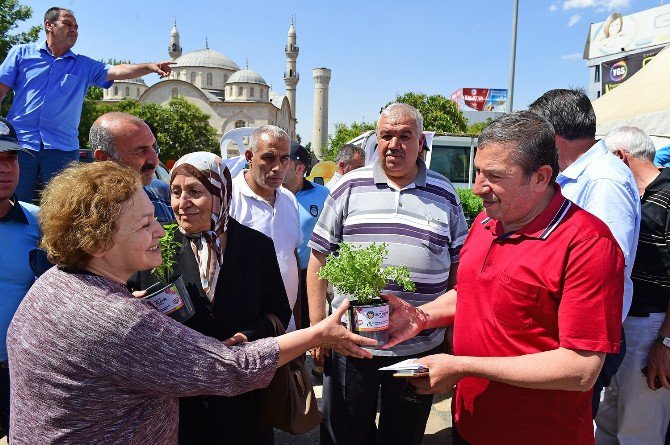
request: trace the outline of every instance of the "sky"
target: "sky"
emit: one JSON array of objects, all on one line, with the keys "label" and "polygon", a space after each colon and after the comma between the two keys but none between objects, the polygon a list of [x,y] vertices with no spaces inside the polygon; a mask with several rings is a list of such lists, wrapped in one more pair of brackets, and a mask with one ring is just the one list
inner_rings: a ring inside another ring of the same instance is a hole
[{"label": "sky", "polygon": [[[97,59],[121,59],[139,62],[170,60],[167,51],[171,28],[176,19],[184,53],[204,48],[206,38],[210,48],[219,51],[244,67],[247,60],[250,69],[257,70],[278,94],[286,92],[283,77],[286,64],[284,48],[293,15],[300,49],[297,65],[300,78],[297,88],[297,132],[305,143],[311,141],[313,124],[313,68],[324,67],[332,70],[329,98],[329,133],[333,132],[335,124],[376,120],[382,106],[407,91],[449,96],[458,88],[508,88],[514,0],[408,0],[254,1],[202,0],[191,1],[63,0],[57,5],[74,10],[79,26],[79,38],[73,51]],[[661,5],[659,0],[519,0],[515,85],[513,103],[515,109],[523,109],[550,88],[587,87],[588,73],[582,55],[590,23],[603,22],[612,11],[630,14]],[[33,9],[33,18],[20,26],[19,30],[42,23],[44,12],[55,4],[53,0],[20,0]],[[148,86],[159,81],[153,73],[144,78]]]}]

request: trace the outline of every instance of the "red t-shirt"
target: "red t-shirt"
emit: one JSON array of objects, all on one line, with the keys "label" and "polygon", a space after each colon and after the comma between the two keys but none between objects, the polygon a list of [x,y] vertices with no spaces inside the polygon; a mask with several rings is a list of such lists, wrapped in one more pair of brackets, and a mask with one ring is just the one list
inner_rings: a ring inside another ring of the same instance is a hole
[{"label": "red t-shirt", "polygon": [[[500,222],[489,218],[483,213],[478,216],[463,247],[458,272],[457,305],[454,327],[454,355],[490,357],[516,356],[563,348],[603,352],[617,352],[620,344],[624,267],[623,254],[606,224],[563,197],[557,186],[557,192],[547,208],[530,223],[512,234],[504,234]],[[474,444],[588,444],[593,442],[591,392],[527,389],[480,378],[468,377],[459,381],[454,399],[455,424],[460,436]]]}]

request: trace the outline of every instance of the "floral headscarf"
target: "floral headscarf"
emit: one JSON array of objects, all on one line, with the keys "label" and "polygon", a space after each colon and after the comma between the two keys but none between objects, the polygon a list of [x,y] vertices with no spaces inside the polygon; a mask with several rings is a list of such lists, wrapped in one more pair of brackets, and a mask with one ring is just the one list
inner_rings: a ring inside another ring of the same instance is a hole
[{"label": "floral headscarf", "polygon": [[181,157],[174,165],[170,174],[170,183],[171,185],[176,175],[186,173],[195,177],[213,196],[210,230],[197,233],[187,234],[180,228],[189,240],[198,264],[202,287],[209,300],[213,302],[216,282],[223,259],[223,252],[221,246],[221,237],[226,232],[228,224],[232,182],[231,174],[219,156],[208,152],[194,152]]}]

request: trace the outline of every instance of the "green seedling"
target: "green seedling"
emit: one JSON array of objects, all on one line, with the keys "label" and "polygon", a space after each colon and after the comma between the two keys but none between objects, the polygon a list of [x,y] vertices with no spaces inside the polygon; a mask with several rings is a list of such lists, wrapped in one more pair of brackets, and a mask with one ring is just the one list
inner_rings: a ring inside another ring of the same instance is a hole
[{"label": "green seedling", "polygon": [[160,240],[160,244],[162,260],[161,265],[153,269],[152,272],[164,285],[168,285],[176,263],[176,258],[178,251],[182,245],[174,239],[175,232],[178,230],[178,225],[174,222],[173,224],[164,225],[165,235]]},{"label": "green seedling", "polygon": [[360,303],[365,304],[378,297],[389,281],[394,281],[400,285],[407,291],[415,291],[415,284],[410,278],[409,269],[405,266],[395,266],[381,267],[388,253],[387,244],[378,244],[374,243],[364,248],[355,248],[347,243],[341,243],[337,254],[330,255],[327,259],[325,265],[319,270],[319,277],[329,281],[340,292],[345,294],[352,300],[356,300]]}]

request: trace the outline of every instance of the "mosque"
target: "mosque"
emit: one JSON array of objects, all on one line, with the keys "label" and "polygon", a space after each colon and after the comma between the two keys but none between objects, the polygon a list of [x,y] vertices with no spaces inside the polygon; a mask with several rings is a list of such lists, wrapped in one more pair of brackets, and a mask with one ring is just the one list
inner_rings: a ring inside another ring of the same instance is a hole
[{"label": "mosque", "polygon": [[268,124],[277,125],[288,133],[293,141],[296,137],[296,118],[295,114],[296,88],[299,78],[296,66],[299,49],[296,43],[296,33],[293,21],[288,32],[287,43],[285,47],[286,67],[284,74],[286,93],[282,94],[273,91],[260,74],[246,66],[242,69],[232,60],[223,54],[209,48],[206,41],[205,48],[182,54],[176,20],[170,34],[170,42],[168,53],[171,59],[176,62],[169,77],[149,87],[140,79],[117,81],[108,89],[104,90],[102,102],[111,103],[126,99],[134,99],[142,103],[156,103],[165,105],[173,98],[182,97],[194,104],[210,116],[210,124],[216,131],[219,138],[226,132],[235,128],[250,126],[256,127]]}]

